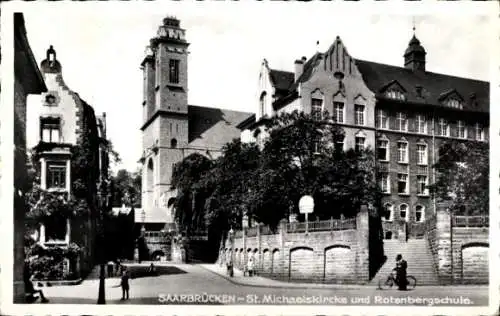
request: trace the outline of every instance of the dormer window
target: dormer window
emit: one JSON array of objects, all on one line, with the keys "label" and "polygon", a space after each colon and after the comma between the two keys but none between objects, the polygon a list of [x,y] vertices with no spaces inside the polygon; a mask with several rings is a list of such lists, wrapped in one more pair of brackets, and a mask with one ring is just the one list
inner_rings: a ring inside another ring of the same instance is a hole
[{"label": "dormer window", "polygon": [[385,94],[386,97],[392,99],[403,101],[405,100],[405,96],[401,91],[393,89],[390,89],[386,91]]}]

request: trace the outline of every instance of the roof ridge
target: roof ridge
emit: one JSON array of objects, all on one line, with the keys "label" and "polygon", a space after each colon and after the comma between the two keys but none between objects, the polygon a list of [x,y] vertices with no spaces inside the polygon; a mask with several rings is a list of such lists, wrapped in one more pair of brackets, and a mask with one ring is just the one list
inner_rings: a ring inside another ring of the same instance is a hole
[{"label": "roof ridge", "polygon": [[244,114],[253,114],[252,112],[248,112],[236,110],[224,108],[208,106],[204,106],[188,104],[189,107],[194,107],[202,109],[218,110],[223,111],[227,111]]}]

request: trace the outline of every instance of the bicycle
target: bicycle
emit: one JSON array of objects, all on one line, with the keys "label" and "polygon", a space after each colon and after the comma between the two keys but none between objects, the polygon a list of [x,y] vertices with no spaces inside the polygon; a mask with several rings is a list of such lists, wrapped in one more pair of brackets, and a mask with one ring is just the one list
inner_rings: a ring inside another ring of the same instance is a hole
[{"label": "bicycle", "polygon": [[[397,285],[397,283],[393,272],[391,272],[388,277],[384,279],[383,277],[379,279],[378,285],[379,289],[383,290],[392,288],[394,286],[392,285]],[[410,290],[414,289],[416,285],[417,281],[415,277],[410,275],[407,275],[406,280],[407,278],[407,289]]]}]

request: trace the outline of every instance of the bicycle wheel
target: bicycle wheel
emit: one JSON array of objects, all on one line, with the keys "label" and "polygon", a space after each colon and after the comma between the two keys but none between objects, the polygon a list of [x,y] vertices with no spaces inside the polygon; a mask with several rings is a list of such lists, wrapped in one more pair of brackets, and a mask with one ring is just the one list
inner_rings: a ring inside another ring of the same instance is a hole
[{"label": "bicycle wheel", "polygon": [[414,289],[416,285],[417,281],[415,277],[411,276],[407,276],[407,289]]},{"label": "bicycle wheel", "polygon": [[393,280],[390,278],[380,278],[379,281],[378,285],[379,289],[384,290],[392,288],[393,284]]}]

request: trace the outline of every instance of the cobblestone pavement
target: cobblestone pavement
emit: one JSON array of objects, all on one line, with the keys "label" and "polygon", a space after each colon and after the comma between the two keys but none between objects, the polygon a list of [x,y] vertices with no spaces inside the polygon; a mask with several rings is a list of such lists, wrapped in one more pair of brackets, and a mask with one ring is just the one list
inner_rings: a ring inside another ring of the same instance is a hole
[{"label": "cobblestone pavement", "polygon": [[[106,304],[113,304],[259,304],[344,305],[429,305],[433,298],[436,306],[449,306],[458,305],[475,306],[488,304],[488,286],[449,286],[445,287],[429,286],[418,287],[411,291],[404,291],[390,290],[382,291],[373,286],[356,286],[301,284],[295,283],[291,284],[259,277],[243,277],[240,271],[236,271],[234,279],[224,275],[224,268],[217,265],[188,265],[184,264],[174,265],[178,269],[184,273],[139,278],[131,280],[130,300],[121,301],[121,291],[118,278],[106,279]],[[69,304],[96,304],[99,280],[88,280],[79,285],[43,287],[44,293],[50,299],[50,303]],[[436,297],[442,301],[436,302]],[[453,298],[457,304],[453,304]]]}]

